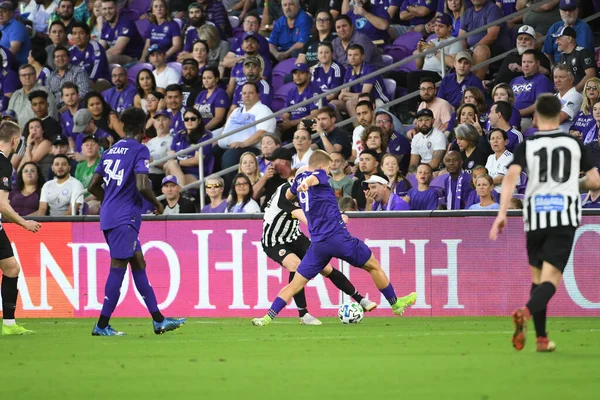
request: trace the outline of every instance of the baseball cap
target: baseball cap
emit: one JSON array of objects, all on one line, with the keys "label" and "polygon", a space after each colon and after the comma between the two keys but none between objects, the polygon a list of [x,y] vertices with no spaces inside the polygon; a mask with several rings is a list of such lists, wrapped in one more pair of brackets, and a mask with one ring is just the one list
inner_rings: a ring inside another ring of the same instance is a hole
[{"label": "baseball cap", "polygon": [[300,64],[295,64],[294,68],[292,69],[292,73],[294,73],[296,71],[304,72],[308,72],[309,70],[309,68],[307,64],[303,64],[298,63]]},{"label": "baseball cap", "polygon": [[521,34],[527,34],[533,37],[534,38],[536,38],[536,33],[534,28],[530,26],[526,25],[524,25],[520,27],[518,31],[517,36]]},{"label": "baseball cap", "polygon": [[247,40],[246,39],[251,37],[255,39],[258,43],[259,40],[257,34],[255,33],[250,32],[246,32],[243,36],[243,40]]},{"label": "baseball cap", "polygon": [[472,57],[470,54],[470,53],[462,51],[463,52],[458,52],[455,59],[458,61],[462,59],[468,59],[466,60],[470,62],[468,63],[472,63]]},{"label": "baseball cap", "polygon": [[156,52],[160,52],[164,53],[164,52],[157,44],[153,44],[155,45],[150,46],[148,50],[148,54],[151,54]]},{"label": "baseball cap", "polygon": [[389,185],[389,181],[387,177],[385,175],[381,174],[372,174],[369,179],[362,182],[364,184],[378,183],[384,185]]},{"label": "baseball cap", "polygon": [[79,109],[76,113],[73,119],[74,124],[73,129],[73,133],[81,133],[87,125],[92,119],[91,112],[86,109]]},{"label": "baseball cap", "polygon": [[435,19],[435,22],[443,24],[448,26],[452,26],[453,25],[451,16],[448,14],[445,13],[440,15]]},{"label": "baseball cap", "polygon": [[560,28],[560,30],[556,33],[551,35],[555,38],[558,38],[562,36],[568,36],[574,38],[578,37],[577,36],[576,32],[572,27],[566,26],[567,27],[564,26]]},{"label": "baseball cap", "polygon": [[432,110],[425,108],[418,111],[417,111],[416,115],[416,119],[418,119],[420,117],[427,117],[434,118],[434,116]]},{"label": "baseball cap", "polygon": [[173,175],[168,175],[163,178],[162,183],[163,186],[168,183],[173,183],[177,185],[179,185],[179,183],[177,177]]},{"label": "baseball cap", "polygon": [[61,134],[58,134],[54,136],[52,140],[52,145],[66,145],[68,144],[68,140],[67,137]]},{"label": "baseball cap", "polygon": [[261,61],[258,57],[254,56],[246,56],[244,60],[244,66],[250,64],[254,64],[262,67],[262,65]]},{"label": "baseball cap", "polygon": [[199,67],[198,61],[192,58],[187,58],[182,62],[182,66],[187,65],[196,65],[194,66]]},{"label": "baseball cap", "polygon": [[99,140],[96,135],[92,134],[88,135],[87,135],[83,138],[82,143],[84,143],[89,140],[92,140],[96,142],[97,143],[99,143]]},{"label": "baseball cap", "polygon": [[0,8],[5,9],[13,10],[14,12],[14,8],[15,8],[12,2],[13,1],[4,1],[0,2]]},{"label": "baseball cap", "polygon": [[2,113],[2,117],[5,118],[7,117],[12,119],[16,121],[18,120],[18,117],[15,111],[10,109],[7,110],[6,110]]},{"label": "baseball cap", "polygon": [[162,109],[157,111],[156,112],[153,118],[156,119],[158,119],[159,116],[163,116],[168,118],[171,119],[172,119],[171,115],[170,114],[167,110]]},{"label": "baseball cap", "polygon": [[577,2],[577,0],[560,0],[559,9],[562,10],[567,11],[576,9],[578,7]]},{"label": "baseball cap", "polygon": [[192,10],[193,9],[199,9],[201,8],[201,4],[197,2],[192,2],[188,7],[188,11]]},{"label": "baseball cap", "polygon": [[280,147],[279,147],[275,149],[270,157],[266,157],[264,158],[270,161],[273,161],[277,159],[281,159],[291,161],[293,156],[293,155],[292,151],[286,148]]}]

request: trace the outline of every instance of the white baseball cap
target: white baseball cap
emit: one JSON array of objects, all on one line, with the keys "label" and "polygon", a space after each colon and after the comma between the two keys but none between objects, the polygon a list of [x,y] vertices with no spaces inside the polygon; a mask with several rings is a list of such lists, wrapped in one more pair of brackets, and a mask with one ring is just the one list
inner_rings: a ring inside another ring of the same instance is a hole
[{"label": "white baseball cap", "polygon": [[520,27],[518,31],[517,36],[521,34],[527,34],[533,37],[534,38],[536,38],[536,33],[534,28],[530,26],[526,25],[524,25]]}]

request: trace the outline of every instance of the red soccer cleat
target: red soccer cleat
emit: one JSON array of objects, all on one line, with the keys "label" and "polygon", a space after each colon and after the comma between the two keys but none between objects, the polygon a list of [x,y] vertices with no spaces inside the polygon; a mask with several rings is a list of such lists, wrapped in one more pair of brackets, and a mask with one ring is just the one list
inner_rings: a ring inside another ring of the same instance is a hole
[{"label": "red soccer cleat", "polygon": [[513,321],[515,327],[515,331],[512,338],[512,342],[515,349],[519,351],[523,349],[525,345],[527,329],[527,322],[530,316],[528,309],[525,307],[520,307],[515,310],[512,315]]},{"label": "red soccer cleat", "polygon": [[537,352],[553,352],[556,350],[556,346],[555,342],[551,341],[546,337],[538,337],[536,341],[536,348]]}]

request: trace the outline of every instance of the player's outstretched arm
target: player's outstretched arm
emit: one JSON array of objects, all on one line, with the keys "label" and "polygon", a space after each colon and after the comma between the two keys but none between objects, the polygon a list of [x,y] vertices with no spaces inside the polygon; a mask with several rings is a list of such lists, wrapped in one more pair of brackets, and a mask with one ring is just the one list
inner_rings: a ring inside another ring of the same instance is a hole
[{"label": "player's outstretched arm", "polygon": [[500,201],[500,206],[496,220],[494,222],[489,234],[489,239],[496,240],[498,236],[502,231],[506,224],[506,217],[508,208],[518,180],[520,176],[522,169],[521,165],[513,164],[509,168],[506,176],[503,181],[501,196]]},{"label": "player's outstretched arm", "polygon": [[310,176],[304,180],[302,182],[299,186],[298,184],[298,190],[299,192],[303,192],[307,191],[309,187],[318,185],[319,181],[317,177],[313,175]]},{"label": "player's outstretched arm", "polygon": [[41,228],[41,224],[39,222],[31,220],[26,220],[16,213],[9,203],[9,192],[2,190],[0,193],[0,212],[4,218],[11,222],[15,223],[27,230],[35,233]]},{"label": "player's outstretched arm", "polygon": [[152,189],[149,179],[148,175],[144,174],[136,174],[136,184],[137,188],[140,193],[144,198],[155,206],[156,210],[156,214],[159,215],[163,213],[164,209],[163,205],[157,199]]},{"label": "player's outstretched arm", "polygon": [[102,176],[99,174],[95,173],[93,176],[87,189],[89,193],[90,193],[96,197],[96,199],[102,202],[103,201],[105,192],[103,187],[102,186],[104,181],[103,180]]}]

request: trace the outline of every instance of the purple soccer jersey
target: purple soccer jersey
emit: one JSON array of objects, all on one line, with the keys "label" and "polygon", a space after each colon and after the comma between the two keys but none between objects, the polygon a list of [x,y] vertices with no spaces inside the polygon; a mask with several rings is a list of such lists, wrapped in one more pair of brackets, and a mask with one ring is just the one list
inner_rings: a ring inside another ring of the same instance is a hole
[{"label": "purple soccer jersey", "polygon": [[431,187],[423,191],[420,191],[416,188],[409,189],[408,194],[410,198],[410,210],[436,210],[438,204],[439,192],[435,189]]},{"label": "purple soccer jersey", "polygon": [[168,111],[171,117],[170,129],[170,133],[171,135],[175,134],[175,133],[185,129],[185,127],[183,117],[185,112],[185,108],[183,106],[179,111],[174,114],[171,110]]},{"label": "purple soccer jersey", "polygon": [[388,203],[384,205],[380,202],[375,201],[372,206],[372,211],[396,211],[411,210],[408,204],[394,193],[391,193]]},{"label": "purple soccer jersey", "polygon": [[45,66],[44,66],[40,72],[37,78],[36,82],[43,86],[45,86],[47,77],[52,73],[52,70]]},{"label": "purple soccer jersey", "polygon": [[[144,35],[145,40],[150,40],[150,46],[156,44],[166,53],[172,46],[172,41],[173,37],[181,37],[180,27],[176,21],[165,21],[162,25],[150,24]],[[177,55],[174,55],[167,60],[170,61],[174,61]]]},{"label": "purple soccer jersey", "polygon": [[[262,79],[256,83],[259,89],[260,100],[262,104],[270,108],[272,103],[273,97],[273,92],[269,83]],[[237,85],[235,89],[232,100],[231,104],[239,107],[243,106],[241,93],[242,91],[242,86]]]},{"label": "purple soccer jersey", "polygon": [[[316,84],[309,82],[309,83],[302,93],[300,94],[297,87],[292,88],[287,96],[285,107],[289,107],[304,101],[322,93],[320,89]],[[322,98],[301,107],[297,107],[291,111],[291,120],[297,120],[309,116],[313,110],[317,110],[326,104],[326,99]]]},{"label": "purple soccer jersey", "polygon": [[312,72],[312,82],[318,85],[323,92],[334,88],[339,86],[343,84],[346,71],[344,67],[340,64],[334,61],[333,61],[328,72],[325,72],[323,68],[320,63],[316,65]]},{"label": "purple soccer jersey", "polygon": [[71,59],[71,64],[74,65],[81,66],[88,74],[90,79],[95,82],[99,79],[105,79],[110,82],[111,80],[108,61],[104,48],[97,42],[92,40],[88,44],[84,50],[80,50],[76,45],[70,48],[69,52]]},{"label": "purple soccer jersey", "polygon": [[[389,37],[387,30],[381,30],[377,28],[364,16],[354,14],[352,9],[345,14],[351,19],[356,30],[374,40],[381,40],[388,41]],[[383,7],[373,7],[368,11],[375,16],[386,20],[386,21],[390,22],[390,17],[388,12]],[[425,0],[416,0],[421,2],[425,3]]]},{"label": "purple soccer jersey", "polygon": [[201,113],[203,121],[205,125],[215,117],[216,109],[221,108],[228,110],[230,106],[230,101],[226,91],[220,88],[216,88],[210,97],[207,99],[208,90],[201,91],[195,100],[194,107]]},{"label": "purple soccer jersey", "polygon": [[72,115],[69,109],[68,109],[61,113],[60,112],[60,116],[59,121],[63,129],[63,133],[68,137],[70,137],[74,139],[74,141],[77,134],[74,135],[73,132],[74,120],[73,122],[74,115]]},{"label": "purple soccer jersey", "polygon": [[410,141],[403,135],[394,131],[390,136],[387,149],[388,153],[398,156],[403,156],[399,166],[400,169],[405,175],[408,169],[410,159],[411,145]]},{"label": "purple soccer jersey", "polygon": [[449,102],[453,107],[458,108],[462,101],[463,94],[467,87],[473,86],[479,88],[484,93],[486,93],[481,80],[471,72],[465,77],[461,83],[457,83],[457,76],[455,72],[445,76],[442,81],[438,90],[437,97],[441,98]]},{"label": "purple soccer jersey", "polygon": [[144,41],[134,21],[128,18],[119,17],[118,21],[114,28],[107,22],[103,24],[100,37],[103,40],[107,42],[109,48],[113,47],[116,43],[119,37],[126,37],[130,39],[125,48],[123,54],[136,59],[140,57],[144,46]]},{"label": "purple soccer jersey", "polygon": [[95,172],[103,177],[105,194],[100,214],[100,226],[103,231],[109,230],[122,225],[132,225],[138,232],[141,226],[142,204],[142,197],[137,188],[136,181],[136,174],[149,174],[148,168],[150,157],[149,149],[131,137],[119,141],[111,148],[103,153]]},{"label": "purple soccer jersey", "polygon": [[[200,138],[197,143],[190,143],[188,133],[184,130],[174,133],[170,150],[177,152],[186,149],[192,145],[203,142],[212,138],[212,133],[207,133]],[[213,162],[212,146],[205,146],[203,149],[203,166],[205,173],[209,174],[212,170]],[[189,174],[197,176],[199,175],[198,166],[194,166],[192,167],[180,167],[185,174]],[[178,156],[176,160],[182,160],[194,157],[195,152],[189,152],[189,153]]]},{"label": "purple soccer jersey", "polygon": [[[247,79],[243,71],[243,60],[235,64],[231,71],[231,77],[236,79],[236,86],[242,85],[246,83]],[[261,56],[262,61],[263,65],[263,71],[262,76],[263,76],[270,80],[272,73],[272,66],[269,58],[265,58]]]},{"label": "purple soccer jersey", "polygon": [[[377,99],[381,99],[385,103],[389,102],[389,100],[387,92],[381,76],[376,76],[376,77],[363,81],[362,83],[351,86],[350,91],[353,93],[362,93],[362,87],[366,84],[372,84],[373,86],[371,92],[375,97]],[[376,71],[377,68],[369,64],[363,62],[358,73],[355,73],[353,68],[349,67],[346,71],[344,79],[344,83],[352,82],[352,81]]]},{"label": "purple soccer jersey", "polygon": [[[476,11],[474,7],[466,8],[461,20],[461,30],[469,32],[500,19],[504,16],[501,9],[492,0],[488,0],[479,11]],[[507,31],[506,23],[502,23],[500,26],[500,32],[496,40],[495,45],[502,49],[509,49],[511,46],[511,38]],[[466,38],[467,44],[470,49],[479,43],[483,37],[487,36],[487,31],[483,31]]]},{"label": "purple soccer jersey", "polygon": [[21,87],[20,81],[17,74],[13,70],[2,69],[0,73],[0,92],[2,96],[0,107],[0,111],[7,110],[10,98],[5,95],[7,93],[13,93]]},{"label": "purple soccer jersey", "polygon": [[525,78],[523,75],[513,79],[510,84],[515,95],[515,103],[514,105],[517,110],[521,110],[533,105],[539,96],[544,93],[554,93],[554,85],[552,81],[542,74],[539,73],[529,78]]},{"label": "purple soccer jersey", "polygon": [[101,92],[106,102],[110,105],[113,110],[119,114],[123,112],[127,108],[133,106],[134,99],[137,92],[136,88],[129,82],[126,87],[121,91],[119,91],[114,87]]},{"label": "purple soccer jersey", "polygon": [[580,132],[584,134],[590,130],[595,124],[595,121],[592,114],[586,114],[581,110],[576,116],[570,130],[574,130]]},{"label": "purple soccer jersey", "polygon": [[[426,16],[422,17],[415,17],[409,20],[410,26],[414,26],[422,24],[427,24],[432,18],[436,11],[438,7],[438,2],[444,3],[446,0],[404,0],[401,5],[400,12],[406,11],[408,6],[425,7],[430,10],[430,14]],[[444,13],[443,9],[441,12]]]}]

